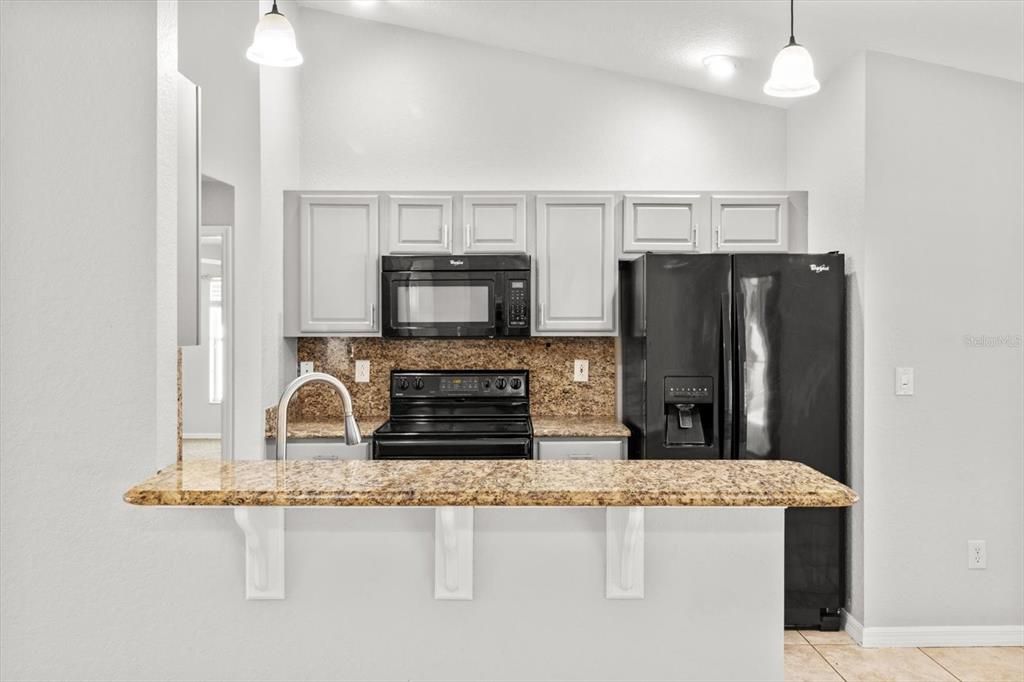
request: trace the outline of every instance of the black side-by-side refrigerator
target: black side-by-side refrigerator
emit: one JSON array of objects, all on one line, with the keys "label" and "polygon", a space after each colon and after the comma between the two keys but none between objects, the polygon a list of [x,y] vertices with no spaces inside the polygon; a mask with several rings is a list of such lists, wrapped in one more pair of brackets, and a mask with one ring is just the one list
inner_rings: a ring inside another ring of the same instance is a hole
[{"label": "black side-by-side refrigerator", "polygon": [[[630,431],[629,458],[666,459],[782,459],[800,461],[842,482],[846,481],[845,428],[845,283],[843,255],[831,254],[649,254],[620,264],[621,338],[624,420]],[[841,509],[791,508],[785,512],[785,625],[837,629],[845,595],[845,512]]]}]

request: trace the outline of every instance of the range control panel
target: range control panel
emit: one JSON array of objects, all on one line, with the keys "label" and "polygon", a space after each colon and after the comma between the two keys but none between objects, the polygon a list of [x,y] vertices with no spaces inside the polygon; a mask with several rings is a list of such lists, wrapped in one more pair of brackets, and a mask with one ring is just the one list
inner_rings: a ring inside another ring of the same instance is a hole
[{"label": "range control panel", "polygon": [[506,307],[507,327],[529,327],[529,283],[527,278],[509,278],[507,282],[506,299]]},{"label": "range control panel", "polygon": [[528,395],[528,370],[406,371],[395,370],[391,376],[391,398],[420,398],[479,397],[498,398],[524,397]]},{"label": "range control panel", "polygon": [[665,376],[664,403],[677,404],[710,403],[714,402],[713,381],[712,377],[691,377]]}]

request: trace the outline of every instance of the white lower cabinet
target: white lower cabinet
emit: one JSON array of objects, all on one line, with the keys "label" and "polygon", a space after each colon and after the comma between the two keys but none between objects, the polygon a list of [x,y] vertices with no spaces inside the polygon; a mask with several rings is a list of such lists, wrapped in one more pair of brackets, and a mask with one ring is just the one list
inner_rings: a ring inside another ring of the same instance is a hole
[{"label": "white lower cabinet", "polygon": [[626,458],[625,439],[583,439],[541,438],[535,440],[535,458],[539,460],[617,460]]},{"label": "white lower cabinet", "polygon": [[[292,460],[370,460],[370,442],[364,442],[357,445],[346,445],[344,438],[315,438],[311,439],[289,439],[287,446],[287,459]],[[266,441],[266,459],[272,460],[277,458],[277,440],[269,437]]]}]

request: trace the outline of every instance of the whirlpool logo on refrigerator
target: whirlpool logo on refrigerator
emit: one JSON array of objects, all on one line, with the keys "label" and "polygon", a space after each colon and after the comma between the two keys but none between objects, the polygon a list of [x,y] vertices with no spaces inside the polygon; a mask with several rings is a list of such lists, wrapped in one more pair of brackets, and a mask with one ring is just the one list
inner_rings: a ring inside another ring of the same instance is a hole
[{"label": "whirlpool logo on refrigerator", "polygon": [[809,267],[812,272],[818,274],[829,271],[830,269],[829,265],[810,264]]}]

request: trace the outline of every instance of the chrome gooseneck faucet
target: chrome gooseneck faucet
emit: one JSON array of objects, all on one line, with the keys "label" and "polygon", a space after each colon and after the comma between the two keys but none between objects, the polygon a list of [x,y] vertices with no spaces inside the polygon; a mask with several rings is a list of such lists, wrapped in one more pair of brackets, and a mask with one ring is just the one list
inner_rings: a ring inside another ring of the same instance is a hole
[{"label": "chrome gooseneck faucet", "polygon": [[345,439],[347,445],[355,445],[361,443],[361,436],[353,412],[351,397],[349,391],[342,382],[335,377],[326,373],[314,372],[299,377],[294,380],[285,388],[278,405],[277,433],[277,460],[286,461],[287,439],[287,412],[289,403],[297,391],[304,385],[315,382],[321,382],[329,384],[341,398],[344,415]]}]

